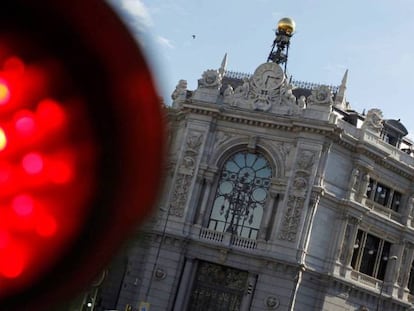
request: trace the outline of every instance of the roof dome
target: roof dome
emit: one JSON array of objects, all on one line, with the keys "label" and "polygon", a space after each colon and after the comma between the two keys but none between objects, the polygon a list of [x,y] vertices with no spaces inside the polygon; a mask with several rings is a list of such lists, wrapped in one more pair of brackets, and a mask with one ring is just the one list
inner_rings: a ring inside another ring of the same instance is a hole
[{"label": "roof dome", "polygon": [[286,17],[281,19],[280,19],[277,25],[278,32],[279,31],[286,33],[288,35],[290,35],[294,33],[296,25],[293,19]]}]

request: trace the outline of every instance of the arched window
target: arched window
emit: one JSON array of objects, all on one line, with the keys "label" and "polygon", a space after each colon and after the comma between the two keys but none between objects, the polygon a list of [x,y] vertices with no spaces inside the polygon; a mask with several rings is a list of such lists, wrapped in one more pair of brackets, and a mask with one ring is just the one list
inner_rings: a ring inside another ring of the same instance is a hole
[{"label": "arched window", "polygon": [[262,154],[243,151],[234,154],[225,162],[219,179],[209,222],[208,227],[211,229],[222,232],[227,232],[247,238],[256,239],[262,218],[264,205],[267,199],[272,171],[268,162]]}]

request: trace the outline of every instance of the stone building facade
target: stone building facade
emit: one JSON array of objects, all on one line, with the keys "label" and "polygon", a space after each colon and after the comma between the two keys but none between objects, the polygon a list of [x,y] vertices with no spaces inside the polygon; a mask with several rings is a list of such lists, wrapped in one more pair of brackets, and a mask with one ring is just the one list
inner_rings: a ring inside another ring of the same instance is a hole
[{"label": "stone building facade", "polygon": [[[412,142],[406,138],[407,131],[399,121],[384,119],[380,110],[371,108],[365,115],[353,111],[345,97],[347,73],[338,87],[300,83],[288,79],[278,64],[270,62],[259,65],[252,75],[242,74],[226,71],[226,56],[218,70],[205,70],[199,80],[197,90],[189,91],[185,80],[180,80],[172,96],[174,104],[166,108],[169,125],[169,157],[166,169],[165,185],[152,219],[140,229],[121,262],[123,274],[116,292],[111,291],[113,308],[120,310],[252,310],[257,311],[280,310],[383,310],[394,311],[411,310],[413,295],[414,224],[413,217],[414,187],[414,159],[412,155]],[[101,295],[103,300],[98,310],[104,310],[105,295]]]}]

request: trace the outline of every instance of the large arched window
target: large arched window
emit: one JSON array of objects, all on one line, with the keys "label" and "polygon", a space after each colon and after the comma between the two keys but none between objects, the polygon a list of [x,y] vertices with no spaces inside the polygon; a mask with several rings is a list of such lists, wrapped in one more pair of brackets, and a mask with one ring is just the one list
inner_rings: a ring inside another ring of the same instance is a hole
[{"label": "large arched window", "polygon": [[208,226],[211,229],[222,232],[227,232],[247,238],[256,239],[262,218],[264,205],[267,199],[272,171],[268,161],[259,153],[254,153],[243,151],[234,154],[225,162],[219,179]]}]

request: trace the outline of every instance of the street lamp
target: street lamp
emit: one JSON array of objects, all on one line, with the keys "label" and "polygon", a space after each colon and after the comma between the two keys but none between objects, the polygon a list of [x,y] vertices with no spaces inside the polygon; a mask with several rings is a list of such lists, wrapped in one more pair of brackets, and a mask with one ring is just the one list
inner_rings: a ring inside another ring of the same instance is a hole
[{"label": "street lamp", "polygon": [[[379,311],[380,301],[382,305],[382,296],[384,285],[385,279],[381,284],[379,296],[378,301],[377,299],[376,311]],[[387,257],[388,256],[383,257],[383,260],[386,261],[392,260],[395,261],[399,258],[398,257],[394,255],[395,256]]]}]

